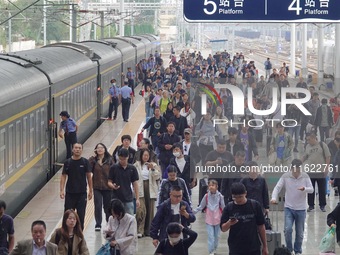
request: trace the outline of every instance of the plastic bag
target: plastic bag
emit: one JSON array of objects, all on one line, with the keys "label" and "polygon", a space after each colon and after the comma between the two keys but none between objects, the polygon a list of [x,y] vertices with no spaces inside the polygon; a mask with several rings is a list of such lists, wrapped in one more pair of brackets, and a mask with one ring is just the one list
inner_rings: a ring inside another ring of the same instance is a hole
[{"label": "plastic bag", "polygon": [[333,226],[334,227],[330,227],[325,233],[320,243],[319,248],[320,254],[323,253],[335,253],[335,248],[336,244],[335,237],[335,227]]}]

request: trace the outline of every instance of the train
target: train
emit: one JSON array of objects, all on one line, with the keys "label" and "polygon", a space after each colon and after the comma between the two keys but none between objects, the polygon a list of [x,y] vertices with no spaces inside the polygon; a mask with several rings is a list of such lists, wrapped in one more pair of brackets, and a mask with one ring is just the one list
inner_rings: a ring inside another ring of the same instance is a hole
[{"label": "train", "polygon": [[79,142],[84,142],[98,127],[108,114],[109,98],[108,91],[111,79],[115,78],[118,84],[123,83],[122,73],[126,73],[128,67],[136,68],[136,64],[142,59],[147,58],[156,51],[160,52],[160,42],[157,36],[149,34],[136,36],[118,37],[100,40],[85,41],[76,43],[57,43],[48,45],[38,49],[0,54],[0,200],[6,201],[7,205],[6,213],[15,217],[35,194],[41,189],[60,168],[58,163],[63,163],[66,157],[66,148],[63,140],[57,137],[60,123],[60,111],[67,110],[80,127],[77,135]]}]

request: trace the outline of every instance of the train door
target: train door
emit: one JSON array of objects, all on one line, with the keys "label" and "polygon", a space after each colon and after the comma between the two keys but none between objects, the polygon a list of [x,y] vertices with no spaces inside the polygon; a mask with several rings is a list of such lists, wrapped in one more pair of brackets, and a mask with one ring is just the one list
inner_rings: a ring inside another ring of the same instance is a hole
[{"label": "train door", "polygon": [[55,98],[50,96],[50,98],[48,108],[49,118],[48,116],[49,122],[48,126],[49,132],[48,131],[49,139],[49,157],[50,173],[49,178],[51,178],[58,170],[58,162],[57,164],[58,158],[58,124],[54,118],[55,114],[55,107],[54,109],[55,103]]}]

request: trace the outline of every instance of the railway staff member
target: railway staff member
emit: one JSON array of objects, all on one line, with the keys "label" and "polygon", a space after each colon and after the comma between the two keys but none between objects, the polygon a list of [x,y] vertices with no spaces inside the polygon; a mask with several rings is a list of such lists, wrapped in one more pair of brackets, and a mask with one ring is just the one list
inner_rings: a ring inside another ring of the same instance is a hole
[{"label": "railway staff member", "polygon": [[[60,198],[63,199],[65,198],[64,211],[71,209],[75,210],[76,208],[80,220],[82,229],[84,229],[84,223],[85,213],[87,201],[87,184],[88,182],[89,190],[88,199],[91,200],[93,192],[92,177],[92,170],[90,166],[89,161],[85,158],[81,157],[82,151],[83,149],[82,144],[76,143],[73,147],[73,156],[65,161],[60,182]],[[65,189],[65,182],[66,184],[66,196],[64,191]]]},{"label": "railway staff member", "polygon": [[111,87],[110,87],[108,92],[110,97],[109,111],[108,120],[112,120],[112,114],[114,110],[114,120],[116,120],[117,116],[119,103],[121,102],[121,93],[120,89],[116,84],[116,79],[112,79],[111,82]]},{"label": "railway staff member", "polygon": [[31,227],[31,231],[33,239],[23,240],[24,241],[19,241],[16,246],[10,254],[11,255],[42,255],[40,254],[47,255],[56,255],[57,253],[57,245],[47,241],[45,241],[46,231],[46,225],[44,221],[40,220],[37,220],[32,223]]},{"label": "railway staff member", "polygon": [[0,220],[1,224],[0,225],[1,229],[0,238],[0,255],[6,255],[13,250],[14,246],[14,229],[13,218],[5,213],[6,207],[6,205],[5,201],[0,200]]},{"label": "railway staff member", "polygon": [[126,122],[128,122],[129,117],[129,113],[131,104],[131,100],[133,104],[134,102],[134,96],[133,91],[128,85],[128,81],[124,81],[124,84],[122,88],[121,87],[122,107],[122,112],[123,120]]},{"label": "railway staff member", "polygon": [[[67,158],[71,158],[72,153],[71,155],[73,145],[78,142],[77,141],[77,135],[78,127],[75,121],[72,119],[67,111],[62,111],[60,114],[62,120],[60,124],[59,133],[59,137],[64,138],[66,146],[67,152]],[[63,133],[64,130],[64,135]]]}]

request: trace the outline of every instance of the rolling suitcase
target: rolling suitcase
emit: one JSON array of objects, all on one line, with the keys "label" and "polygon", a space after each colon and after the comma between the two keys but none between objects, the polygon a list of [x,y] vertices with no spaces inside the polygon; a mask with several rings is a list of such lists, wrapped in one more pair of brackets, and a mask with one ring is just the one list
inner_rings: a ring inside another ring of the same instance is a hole
[{"label": "rolling suitcase", "polygon": [[[266,236],[268,251],[269,253],[267,254],[274,254],[274,250],[279,247],[282,247],[281,242],[281,234],[278,230],[278,209],[274,211],[276,211],[276,228],[272,227],[272,230],[266,230]],[[272,217],[274,213],[272,210]]]},{"label": "rolling suitcase", "polygon": [[207,179],[206,178],[202,178],[201,180],[200,178],[199,185],[199,199],[198,203],[199,205],[202,200],[205,194],[207,193],[208,187]]}]

